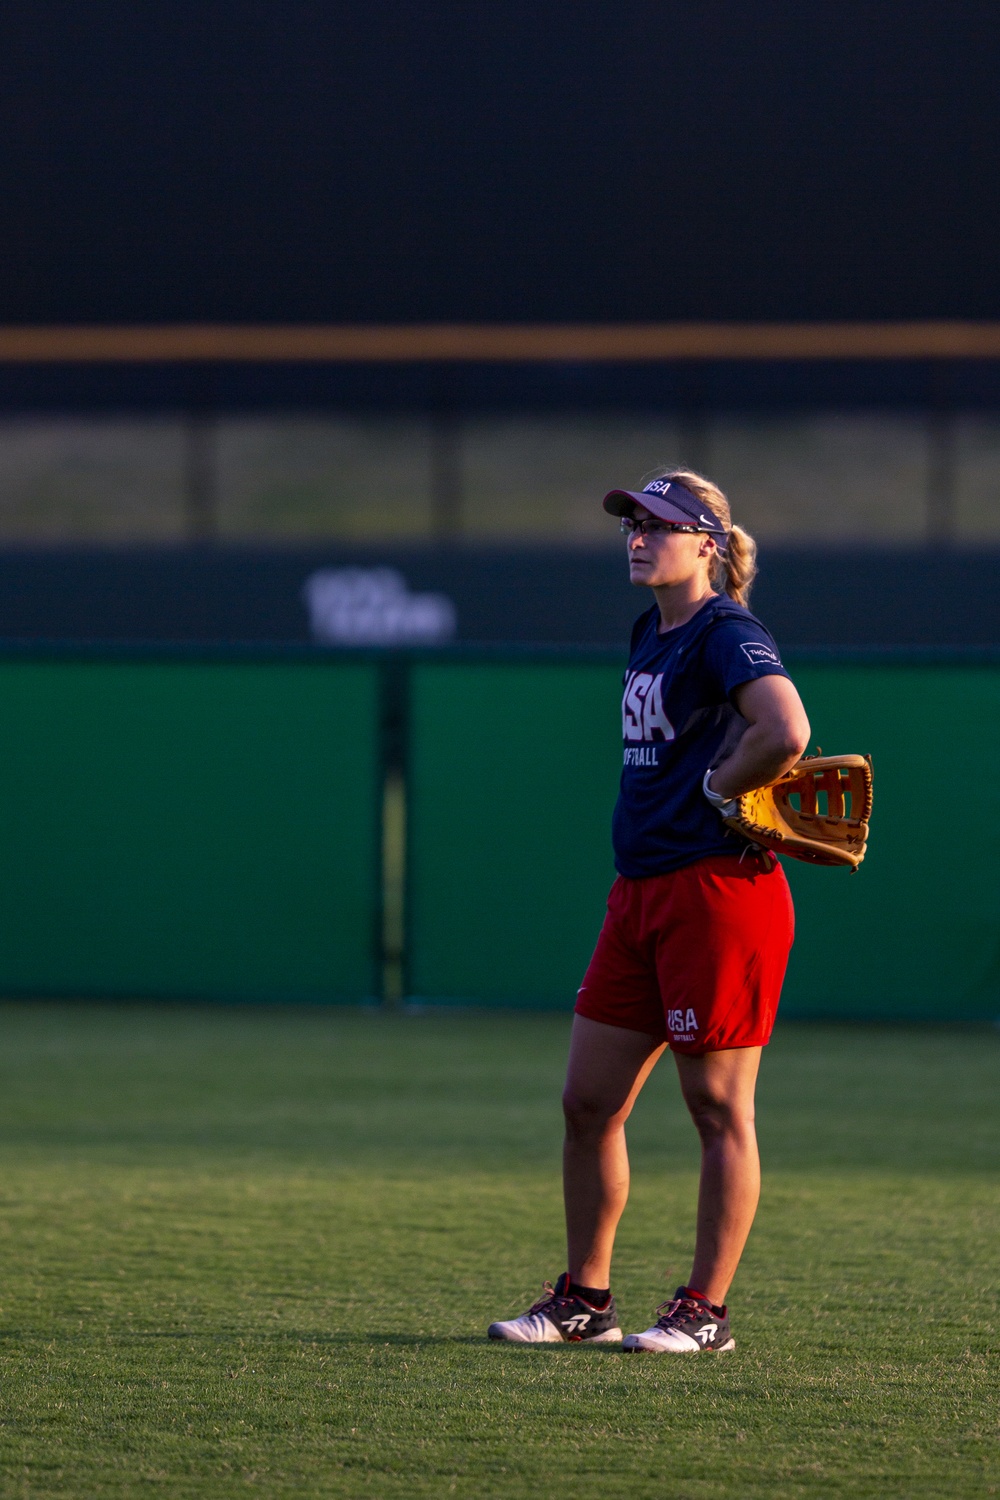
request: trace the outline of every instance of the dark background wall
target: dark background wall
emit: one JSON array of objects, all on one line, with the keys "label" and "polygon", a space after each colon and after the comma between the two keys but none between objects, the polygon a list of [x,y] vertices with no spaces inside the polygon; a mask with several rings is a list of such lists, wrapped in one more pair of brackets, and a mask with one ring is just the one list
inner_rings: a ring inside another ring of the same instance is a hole
[{"label": "dark background wall", "polygon": [[200,5],[8,0],[0,34],[0,265],[0,321],[885,318],[998,316],[1000,148],[996,124],[1000,15],[986,0],[922,0],[802,5],[791,0],[585,3],[461,0],[363,5],[336,0],[208,0]]},{"label": "dark background wall", "polygon": [[[506,643],[605,647],[624,654],[633,620],[652,603],[646,590],[629,587],[623,557],[604,549],[542,546],[425,545],[364,547],[328,546],[269,548],[217,546],[170,549],[25,549],[0,551],[0,643],[43,641],[307,643],[312,637],[305,593],[308,580],[319,571],[392,566],[410,593],[444,595],[454,605],[455,639],[460,644]],[[783,647],[979,648],[1000,646],[1000,552],[996,549],[776,548],[767,548],[751,602]],[[386,637],[324,638],[328,645],[406,644],[405,636]]]},{"label": "dark background wall", "polygon": [[[204,0],[201,5],[8,0],[0,19],[0,323],[933,319],[1000,317],[1000,151],[996,79],[1000,71],[1000,11],[983,0],[819,4],[600,0],[349,4],[342,0]],[[795,644],[980,644],[998,641],[995,532],[985,558],[957,523],[962,450],[955,414],[1000,410],[1000,361],[914,360],[473,366],[0,366],[0,413],[178,410],[190,415],[186,476],[193,549],[166,555],[119,551],[25,551],[23,523],[0,561],[0,636],[302,639],[301,582],[312,566],[354,560],[336,547],[214,549],[215,416],[230,410],[412,410],[431,415],[437,532],[460,535],[459,417],[485,407],[532,413],[610,409],[680,413],[685,458],[702,466],[708,417],[722,411],[917,409],[926,416],[928,462],[913,509],[925,508],[927,557],[882,557],[866,536],[822,559],[796,542],[767,556],[757,599],[781,637]],[[408,577],[415,588],[452,588],[463,639],[485,639],[503,614],[507,639],[616,640],[634,604],[620,583],[603,585],[602,618],[549,585],[546,552],[470,552],[455,583],[448,551],[411,556]]]}]

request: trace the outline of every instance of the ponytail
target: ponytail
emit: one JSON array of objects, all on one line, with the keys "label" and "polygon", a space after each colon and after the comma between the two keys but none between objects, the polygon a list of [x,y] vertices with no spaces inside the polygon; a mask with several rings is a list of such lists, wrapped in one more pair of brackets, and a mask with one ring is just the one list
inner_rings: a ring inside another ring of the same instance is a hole
[{"label": "ponytail", "polygon": [[717,570],[725,576],[721,581],[728,596],[743,607],[748,607],[749,595],[757,571],[756,556],[756,543],[751,535],[739,525],[731,527],[725,552],[718,556]]},{"label": "ponytail", "polygon": [[659,471],[644,478],[643,484],[654,478],[663,478],[680,483],[714,514],[728,533],[725,550],[718,548],[713,554],[710,575],[711,586],[718,592],[724,592],[738,604],[747,608],[752,584],[757,572],[755,540],[745,529],[732,523],[729,503],[723,491],[710,480],[688,469],[679,467]]}]

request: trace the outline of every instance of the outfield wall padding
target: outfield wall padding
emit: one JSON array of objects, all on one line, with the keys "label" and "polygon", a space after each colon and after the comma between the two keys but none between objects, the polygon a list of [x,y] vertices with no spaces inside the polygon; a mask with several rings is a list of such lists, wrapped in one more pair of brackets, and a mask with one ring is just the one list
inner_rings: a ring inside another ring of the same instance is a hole
[{"label": "outfield wall padding", "polygon": [[410,681],[409,831],[409,981],[414,995],[494,1004],[555,1005],[571,1001],[601,920],[607,887],[614,873],[608,836],[621,756],[620,667],[598,664],[430,664],[415,666]]},{"label": "outfield wall padding", "polygon": [[[620,762],[620,668],[604,664],[467,664],[445,661],[417,666],[411,678],[409,979],[415,996],[440,1001],[570,1007],[598,930],[612,870],[609,827]],[[876,766],[873,829],[868,857],[858,874],[785,862],[797,904],[797,933],[783,1001],[785,1015],[975,1021],[1000,1016],[1000,867],[988,819],[991,758],[1000,735],[1000,667],[994,664],[792,661],[791,666],[810,715],[814,740],[826,752],[871,751]]]},{"label": "outfield wall padding", "polygon": [[[613,870],[609,831],[620,766],[620,659],[582,654],[370,656],[315,652],[300,656],[124,657],[97,648],[0,657],[0,994],[319,1002],[367,1000],[382,993],[380,816],[384,772],[405,773],[408,812],[405,970],[408,995],[427,1002],[570,1008],[599,927]],[[824,751],[871,750],[875,765],[875,803],[869,856],[858,874],[786,863],[796,900],[798,930],[783,1001],[785,1015],[968,1022],[1000,1017],[1000,879],[985,794],[1000,720],[1000,661],[793,657],[789,661]]]},{"label": "outfield wall padding", "polygon": [[988,810],[992,762],[1000,735],[1000,670],[995,666],[793,664],[793,673],[809,712],[815,741],[828,753],[857,749],[874,754],[875,784],[871,839],[866,860],[856,875],[809,867],[785,860],[797,911],[797,935],[785,988],[788,1015],[924,1019],[938,1022],[994,1019],[1000,1016],[1000,857]]},{"label": "outfield wall padding", "polygon": [[378,992],[374,915],[377,906],[380,790],[378,669],[370,664],[217,661],[95,660],[0,661],[0,991],[8,995],[155,996],[198,999],[319,1002],[368,998]]}]

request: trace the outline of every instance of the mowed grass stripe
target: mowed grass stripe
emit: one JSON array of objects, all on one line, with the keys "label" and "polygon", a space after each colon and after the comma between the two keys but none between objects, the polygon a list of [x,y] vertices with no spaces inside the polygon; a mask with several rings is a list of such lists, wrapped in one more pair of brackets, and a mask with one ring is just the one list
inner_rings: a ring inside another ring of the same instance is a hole
[{"label": "mowed grass stripe", "polygon": [[[1000,1038],[989,1032],[785,1027],[768,1051],[760,1097],[766,1183],[760,1216],[733,1293],[735,1355],[679,1361],[576,1348],[512,1349],[483,1340],[489,1319],[522,1310],[542,1279],[563,1269],[558,1181],[558,1098],[567,1020],[516,1013],[384,1017],[360,1012],[11,1005],[0,1007],[0,1255],[0,1494],[40,1496],[231,1495],[432,1496],[973,1496],[999,1492],[996,1344],[998,1112],[996,1086]],[[686,1272],[693,1226],[697,1154],[666,1059],[635,1114],[633,1198],[623,1224],[615,1285],[627,1327],[646,1326],[653,1307]]]}]

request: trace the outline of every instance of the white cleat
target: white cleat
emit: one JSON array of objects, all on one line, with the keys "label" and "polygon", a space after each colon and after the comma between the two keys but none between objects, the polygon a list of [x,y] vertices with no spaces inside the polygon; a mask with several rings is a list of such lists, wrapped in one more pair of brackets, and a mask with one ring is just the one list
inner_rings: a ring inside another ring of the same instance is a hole
[{"label": "white cleat", "polygon": [[559,1329],[541,1313],[527,1313],[512,1320],[494,1322],[489,1326],[488,1336],[492,1339],[523,1343],[540,1343],[563,1342],[563,1336]]},{"label": "white cleat", "polygon": [[690,1296],[684,1288],[679,1288],[672,1301],[661,1306],[656,1324],[643,1332],[625,1336],[622,1346],[624,1351],[669,1353],[731,1352],[736,1346],[730,1332],[727,1308],[716,1309],[702,1299]]},{"label": "white cleat", "polygon": [[596,1308],[582,1298],[568,1293],[570,1275],[563,1273],[554,1287],[545,1282],[545,1294],[524,1314],[512,1320],[493,1322],[488,1329],[489,1339],[529,1344],[561,1342],[578,1343],[620,1343],[623,1331],[617,1325],[617,1314],[613,1297],[604,1308]]}]

